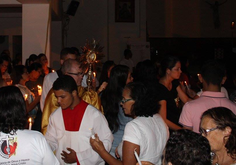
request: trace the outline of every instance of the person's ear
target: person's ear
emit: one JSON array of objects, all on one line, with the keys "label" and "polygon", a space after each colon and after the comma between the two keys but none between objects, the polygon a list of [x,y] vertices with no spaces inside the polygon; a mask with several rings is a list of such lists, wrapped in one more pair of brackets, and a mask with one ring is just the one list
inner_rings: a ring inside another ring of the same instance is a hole
[{"label": "person's ear", "polygon": [[170,69],[166,69],[166,73],[169,74],[170,74],[171,70]]},{"label": "person's ear", "polygon": [[201,83],[203,82],[203,79],[201,74],[199,74],[198,78]]},{"label": "person's ear", "polygon": [[225,136],[230,136],[230,135],[232,131],[231,127],[227,126],[224,130],[223,132]]},{"label": "person's ear", "polygon": [[78,96],[77,95],[77,91],[76,90],[72,91],[73,98],[74,97]]}]

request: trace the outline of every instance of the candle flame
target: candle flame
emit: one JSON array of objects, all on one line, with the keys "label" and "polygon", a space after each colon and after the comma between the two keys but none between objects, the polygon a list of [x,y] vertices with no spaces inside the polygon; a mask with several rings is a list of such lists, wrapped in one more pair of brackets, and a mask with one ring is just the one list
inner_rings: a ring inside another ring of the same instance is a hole
[{"label": "candle flame", "polygon": [[27,100],[28,94],[25,94],[24,97],[25,100]]},{"label": "candle flame", "polygon": [[93,72],[93,75],[95,79],[96,77],[96,72]]},{"label": "candle flame", "polygon": [[55,70],[52,70],[52,72],[55,72]]},{"label": "candle flame", "polygon": [[32,119],[31,116],[28,120],[29,123],[32,123]]},{"label": "candle flame", "polygon": [[43,88],[39,85],[37,85],[39,91],[40,90]]}]

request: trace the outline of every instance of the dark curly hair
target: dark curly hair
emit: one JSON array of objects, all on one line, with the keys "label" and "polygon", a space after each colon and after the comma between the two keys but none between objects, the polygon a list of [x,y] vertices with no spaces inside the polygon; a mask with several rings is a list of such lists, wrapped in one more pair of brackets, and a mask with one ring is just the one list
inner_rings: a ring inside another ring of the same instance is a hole
[{"label": "dark curly hair", "polygon": [[[226,147],[227,152],[231,157],[232,159],[236,159],[236,116],[230,109],[223,107],[215,107],[205,111],[202,115],[201,119],[202,121],[203,117],[208,116],[213,119],[218,129],[223,130],[227,127],[230,127],[231,129],[231,133],[228,138],[228,139],[225,144],[225,149]],[[225,138],[224,140],[226,140]]]},{"label": "dark curly hair", "polygon": [[119,127],[119,123],[118,114],[119,110],[120,102],[122,99],[122,91],[124,87],[125,87],[129,72],[129,67],[122,65],[117,65],[113,67],[110,74],[110,78],[108,82],[108,84],[106,88],[103,92],[101,96],[101,102],[104,110],[104,114],[108,122],[109,126],[109,127],[113,133],[117,132],[117,131]]},{"label": "dark curly hair", "polygon": [[16,133],[16,131],[20,129],[24,129],[27,123],[26,109],[26,105],[23,97],[21,92],[19,88],[14,86],[8,86],[4,87],[1,87],[0,90],[0,131],[6,133],[6,134],[11,133]]},{"label": "dark curly hair", "polygon": [[143,83],[139,82],[131,82],[125,86],[125,89],[129,89],[130,91],[130,96],[135,102],[132,106],[131,116],[143,116],[147,117],[152,116],[158,112],[160,108],[158,101],[153,91],[148,90],[148,89]]},{"label": "dark curly hair", "polygon": [[208,140],[204,137],[199,134],[196,133],[189,130],[183,129],[173,132],[169,139],[168,139],[165,151],[164,160],[165,163],[171,162],[174,165],[211,165],[210,146]]}]

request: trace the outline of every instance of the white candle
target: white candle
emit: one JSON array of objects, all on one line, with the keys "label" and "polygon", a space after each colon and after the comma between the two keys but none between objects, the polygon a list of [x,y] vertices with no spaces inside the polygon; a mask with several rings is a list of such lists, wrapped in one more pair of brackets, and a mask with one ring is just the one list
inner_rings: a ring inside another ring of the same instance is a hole
[{"label": "white candle", "polygon": [[135,147],[134,154],[139,164],[139,165],[143,165],[142,164],[140,160],[136,151],[136,149]]},{"label": "white candle", "polygon": [[32,128],[32,118],[31,117],[28,119],[29,123],[29,130],[33,129]]},{"label": "white candle", "polygon": [[41,96],[42,92],[42,87],[39,85],[37,85],[38,89],[38,95]]}]

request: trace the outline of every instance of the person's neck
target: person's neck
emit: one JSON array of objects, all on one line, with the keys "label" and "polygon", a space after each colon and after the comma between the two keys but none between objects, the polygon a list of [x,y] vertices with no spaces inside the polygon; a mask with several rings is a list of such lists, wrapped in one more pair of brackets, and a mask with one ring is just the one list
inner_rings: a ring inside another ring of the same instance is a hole
[{"label": "person's neck", "polygon": [[160,83],[165,86],[168,90],[171,90],[172,86],[172,81],[174,80],[169,77],[165,77],[167,76],[160,78],[159,83]]},{"label": "person's neck", "polygon": [[207,85],[209,84],[204,84],[203,82],[203,91],[207,91],[216,92],[220,92],[221,91],[221,87],[217,85],[211,84]]},{"label": "person's neck", "polygon": [[219,165],[228,165],[236,162],[236,160],[232,159],[230,156],[227,152],[225,148],[219,151],[216,151],[215,154],[213,161],[213,164],[217,164],[216,163]]},{"label": "person's neck", "polygon": [[76,106],[80,103],[81,99],[78,97],[80,96],[76,97],[75,97],[73,102],[71,106],[70,107],[70,108],[72,111],[75,107]]},{"label": "person's neck", "polygon": [[21,79],[19,82],[19,84],[25,86],[26,81]]}]

